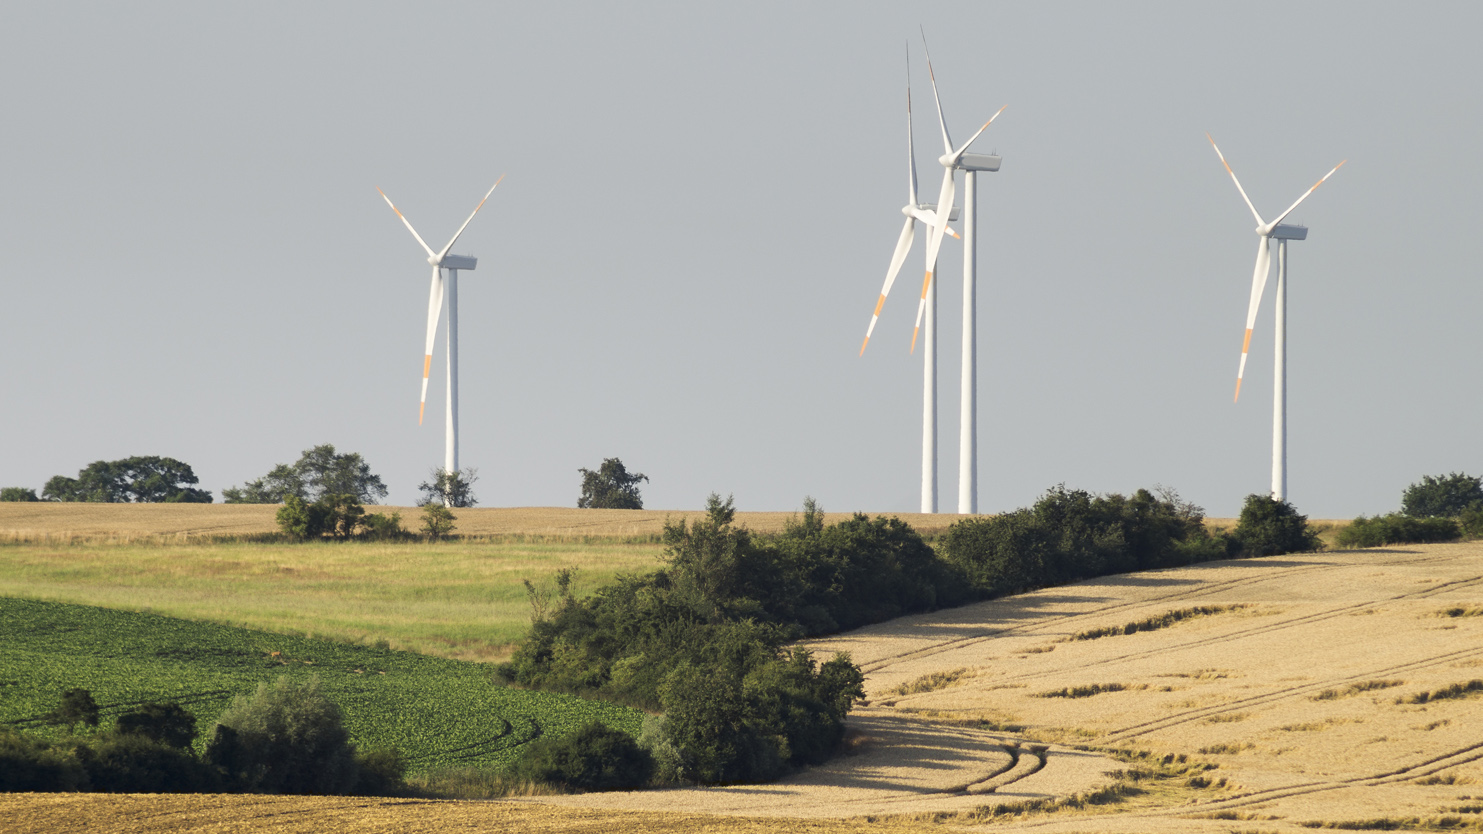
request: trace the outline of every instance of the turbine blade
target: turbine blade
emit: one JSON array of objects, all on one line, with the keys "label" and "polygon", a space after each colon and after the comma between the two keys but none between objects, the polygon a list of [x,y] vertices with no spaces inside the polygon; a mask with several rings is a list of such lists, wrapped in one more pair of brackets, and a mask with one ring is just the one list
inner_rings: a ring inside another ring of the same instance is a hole
[{"label": "turbine blade", "polygon": [[1258,226],[1262,226],[1266,224],[1249,199],[1233,171],[1221,153],[1208,132],[1207,133],[1207,138],[1212,145],[1226,170],[1227,170],[1241,195],[1256,219]]},{"label": "turbine blade", "polygon": [[[929,211],[918,208],[910,209],[910,214],[914,217],[926,227],[931,228],[935,226],[937,222],[935,211]],[[961,239],[961,237],[950,225],[946,228],[945,233],[957,239]]]},{"label": "turbine blade", "polygon": [[1007,107],[1007,104],[999,109],[973,136],[953,153],[954,159],[961,159],[962,155],[966,152],[968,148]]},{"label": "turbine blade", "polygon": [[498,185],[503,179],[504,175],[502,174],[458,230],[449,242],[437,256],[439,260],[447,254],[477,213],[481,208]]},{"label": "turbine blade", "polygon": [[909,65],[909,47],[908,45],[907,60],[907,98],[908,144],[909,179],[909,189],[908,204],[914,207],[918,202],[917,192],[918,188],[917,172],[915,167],[913,137]]},{"label": "turbine blade", "polygon": [[423,374],[421,388],[421,400],[419,410],[419,425],[422,424],[425,408],[431,361],[435,340],[436,331],[442,306],[444,288],[440,267],[433,266],[429,300]]},{"label": "turbine blade", "polygon": [[930,52],[927,48],[924,29],[922,34],[929,70],[929,74],[936,104],[944,145],[945,154],[952,154],[953,148],[945,122],[935,81],[935,77],[930,58]]},{"label": "turbine blade", "polygon": [[1337,165],[1306,192],[1285,211],[1272,222],[1273,227],[1279,223],[1295,209],[1302,202],[1330,177],[1334,173],[1347,162],[1347,159]]},{"label": "turbine blade", "polygon": [[1259,238],[1259,245],[1254,273],[1242,350],[1238,372],[1235,394],[1233,402],[1238,401],[1241,382],[1248,355],[1252,332],[1263,292],[1270,270],[1270,240],[1266,235]]},{"label": "turbine blade", "polygon": [[427,253],[431,257],[436,257],[435,254],[420,236],[405,217],[395,206],[389,198],[377,187],[378,192],[402,221],[414,237]]},{"label": "turbine blade", "polygon": [[885,281],[860,350],[862,356],[878,320],[881,310],[913,242],[915,221],[912,217],[907,217],[891,259]]},{"label": "turbine blade", "polygon": [[928,291],[930,287],[942,239],[946,230],[951,207],[955,194],[954,168],[944,168],[944,177],[936,212],[936,223],[931,227],[927,243],[926,267],[923,287],[913,335],[912,348],[913,353],[924,312]]}]

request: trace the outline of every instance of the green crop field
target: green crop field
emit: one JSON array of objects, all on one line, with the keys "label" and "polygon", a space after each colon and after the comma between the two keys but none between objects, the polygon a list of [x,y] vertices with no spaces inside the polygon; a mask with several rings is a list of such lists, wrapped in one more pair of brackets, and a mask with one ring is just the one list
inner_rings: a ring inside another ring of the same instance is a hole
[{"label": "green crop field", "polygon": [[412,774],[436,768],[504,763],[520,745],[544,733],[565,734],[593,717],[636,736],[643,714],[626,707],[561,695],[509,689],[493,680],[489,666],[364,645],[353,645],[140,613],[34,600],[0,599],[0,724],[49,733],[39,718],[56,705],[63,691],[75,687],[88,688],[101,708],[105,728],[128,707],[149,701],[177,701],[195,713],[203,737],[234,695],[251,693],[259,683],[285,675],[300,679],[318,675],[323,691],[340,706],[353,741],[364,748],[398,748],[408,756]]},{"label": "green crop field", "polygon": [[155,613],[253,628],[363,642],[388,641],[392,646],[457,659],[486,660],[503,658],[528,629],[531,610],[522,580],[549,587],[553,573],[564,567],[576,567],[579,595],[611,582],[617,573],[650,570],[658,564],[663,545],[646,540],[544,541],[516,540],[389,543],[347,542],[284,543],[202,542],[168,543],[112,543],[104,541],[0,543],[0,596],[49,600]]}]

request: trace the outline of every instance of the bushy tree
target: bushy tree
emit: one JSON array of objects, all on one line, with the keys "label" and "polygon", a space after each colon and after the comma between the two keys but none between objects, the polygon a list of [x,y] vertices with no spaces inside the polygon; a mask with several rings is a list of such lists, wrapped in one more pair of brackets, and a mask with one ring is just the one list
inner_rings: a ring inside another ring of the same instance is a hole
[{"label": "bushy tree", "polygon": [[419,507],[434,503],[451,508],[467,508],[477,505],[477,499],[472,490],[472,485],[478,478],[476,469],[470,468],[452,472],[440,467],[430,471],[430,480],[419,485],[422,496],[418,503]]},{"label": "bushy tree", "polygon": [[1236,527],[1232,535],[1239,544],[1241,554],[1245,556],[1265,556],[1318,550],[1323,546],[1316,533],[1309,528],[1306,516],[1299,514],[1291,504],[1265,495],[1252,494],[1247,496]]},{"label": "bushy tree", "polygon": [[48,480],[43,489],[43,497],[50,501],[121,503],[129,502],[150,503],[211,503],[213,498],[210,492],[189,486],[200,482],[190,466],[173,458],[154,456],[137,456],[113,461],[96,461],[80,471],[75,479],[59,475]]},{"label": "bushy tree", "polygon": [[1404,492],[1402,498],[1402,512],[1406,515],[1416,517],[1457,517],[1474,505],[1483,505],[1483,478],[1455,472],[1445,476],[1423,476],[1421,481],[1410,485]]},{"label": "bushy tree", "polygon": [[196,716],[176,703],[148,703],[123,713],[116,722],[116,731],[121,734],[138,735],[158,743],[178,748],[189,748],[196,736]]},{"label": "bushy tree", "polygon": [[648,752],[640,747],[633,737],[621,731],[610,728],[595,719],[573,733],[563,736],[545,736],[527,745],[515,769],[518,774],[528,779],[575,789],[597,791],[639,788],[648,782],[654,770],[654,761]]},{"label": "bushy tree", "polygon": [[629,473],[619,458],[606,458],[596,472],[583,468],[578,470],[582,475],[581,493],[577,504],[578,508],[632,509],[642,509],[643,505],[637,483],[650,480],[642,473]]},{"label": "bushy tree", "polygon": [[88,689],[74,688],[64,692],[57,707],[45,716],[48,723],[67,726],[70,732],[80,723],[95,728],[99,723],[99,708]]},{"label": "bushy tree", "polygon": [[430,541],[437,541],[450,535],[454,529],[456,518],[447,507],[436,504],[426,504],[423,509],[421,531]]},{"label": "bushy tree", "polygon": [[1368,548],[1401,543],[1420,543],[1454,541],[1462,535],[1458,522],[1452,518],[1438,517],[1427,517],[1419,518],[1396,513],[1369,518],[1361,515],[1338,533],[1337,542],[1342,547]]},{"label": "bushy tree", "polygon": [[252,696],[238,696],[219,719],[206,753],[207,760],[222,769],[234,784],[253,792],[305,794],[344,794],[357,785],[358,767],[354,748],[343,725],[339,708],[321,692],[318,677],[300,683],[283,676],[272,684],[261,683]]},{"label": "bushy tree", "polygon": [[263,477],[240,486],[223,489],[225,503],[282,503],[291,495],[310,503],[331,495],[349,495],[358,504],[375,504],[389,492],[379,476],[372,473],[359,453],[337,453],[333,444],[323,444],[304,451],[298,461],[291,465],[279,464]]},{"label": "bushy tree", "polygon": [[37,495],[34,489],[25,487],[6,487],[0,489],[0,502],[36,502],[40,500]]},{"label": "bushy tree", "polygon": [[291,537],[301,540],[320,538],[326,536],[339,539],[351,539],[362,524],[365,515],[364,508],[349,495],[339,494],[328,494],[311,503],[292,495],[286,497],[275,518],[281,530]]}]

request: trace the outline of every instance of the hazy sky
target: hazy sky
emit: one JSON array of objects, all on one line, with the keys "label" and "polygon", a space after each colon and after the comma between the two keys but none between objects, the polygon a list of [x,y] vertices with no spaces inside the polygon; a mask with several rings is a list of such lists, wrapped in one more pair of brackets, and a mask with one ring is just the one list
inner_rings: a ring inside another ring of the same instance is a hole
[{"label": "hazy sky", "polygon": [[[789,510],[811,494],[828,510],[915,511],[919,503],[922,364],[908,353],[925,236],[918,239],[864,358],[856,355],[903,217],[904,51],[911,49],[919,171],[934,200],[940,145],[917,25],[925,27],[955,141],[1008,104],[973,150],[1003,154],[1003,171],[980,177],[980,510],[1021,507],[1054,483],[1103,492],[1166,484],[1221,517],[1270,484],[1273,293],[1269,282],[1240,404],[1231,401],[1256,245],[1252,219],[1204,136],[1211,131],[1259,210],[1270,218],[1343,158],[1350,161],[1291,217],[1312,230],[1289,250],[1290,499],[1315,518],[1395,510],[1404,487],[1424,474],[1480,470],[1478,360],[1483,351],[1478,260],[1483,6],[1379,3],[497,4],[483,3],[9,4],[0,15],[0,341],[5,407],[0,412],[0,485],[35,486],[99,460],[154,453],[186,460],[217,495],[320,442],[362,453],[402,505],[443,455],[442,336],[424,426],[416,421],[429,274],[422,252],[374,190],[383,187],[432,245],[440,248],[497,177],[508,175],[454,250],[480,259],[460,280],[462,463],[479,468],[483,506],[575,505],[580,468],[614,455],[652,479],[643,489],[649,508],[699,508],[708,492],[733,493],[742,510]],[[956,507],[961,244],[946,243],[941,266],[941,507]]]}]

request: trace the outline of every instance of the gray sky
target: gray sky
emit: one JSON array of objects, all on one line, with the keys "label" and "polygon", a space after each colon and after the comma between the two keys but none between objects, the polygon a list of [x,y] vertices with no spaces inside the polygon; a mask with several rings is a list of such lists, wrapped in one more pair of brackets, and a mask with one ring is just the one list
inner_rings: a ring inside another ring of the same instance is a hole
[{"label": "gray sky", "polygon": [[[1003,104],[1009,107],[973,148],[1004,155],[1003,171],[980,178],[980,510],[1025,506],[1051,484],[1122,493],[1161,482],[1222,517],[1270,484],[1273,280],[1267,288],[1240,404],[1231,401],[1255,249],[1252,219],[1203,135],[1211,131],[1263,215],[1277,214],[1341,158],[1350,162],[1292,216],[1312,232],[1289,250],[1290,498],[1315,518],[1391,511],[1419,475],[1479,470],[1477,358],[1483,351],[1477,257],[1482,9],[1474,4],[727,4],[31,4],[0,11],[0,331],[5,407],[0,413],[0,485],[35,486],[99,460],[151,453],[184,459],[217,494],[326,441],[363,455],[403,505],[443,454],[442,336],[425,425],[415,423],[428,282],[424,255],[374,190],[383,187],[432,245],[440,248],[500,173],[507,177],[455,248],[481,260],[460,282],[462,463],[479,468],[484,506],[574,505],[582,468],[614,455],[652,478],[643,491],[649,508],[698,508],[708,492],[734,493],[741,510],[790,510],[811,494],[829,510],[914,511],[920,499],[921,363],[908,353],[925,235],[920,234],[863,359],[858,349],[903,217],[903,52],[910,41],[922,199],[936,199],[939,142],[917,26],[926,26],[950,131],[959,142]],[[941,256],[941,507],[956,507],[961,244],[949,240]]]}]

